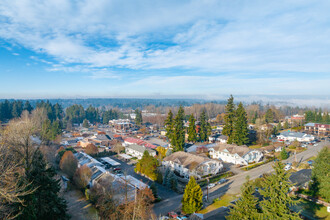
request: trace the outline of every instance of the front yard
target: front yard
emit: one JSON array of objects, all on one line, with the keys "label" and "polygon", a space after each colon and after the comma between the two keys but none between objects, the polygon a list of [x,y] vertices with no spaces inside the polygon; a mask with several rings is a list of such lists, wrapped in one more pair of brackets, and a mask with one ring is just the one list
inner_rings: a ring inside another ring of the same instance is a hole
[{"label": "front yard", "polygon": [[294,208],[294,209],[298,211],[301,210],[301,214],[306,217],[310,219],[319,219],[330,220],[330,213],[328,212],[327,211],[327,207],[324,206],[320,204],[317,204],[313,202],[303,199],[302,199],[301,203]]},{"label": "front yard", "polygon": [[219,198],[219,200],[212,202],[214,203],[210,205],[204,209],[203,209],[197,212],[199,213],[202,214],[205,214],[209,212],[219,208],[223,206],[227,206],[231,203],[230,202],[236,199],[236,195],[228,194],[226,194]]}]

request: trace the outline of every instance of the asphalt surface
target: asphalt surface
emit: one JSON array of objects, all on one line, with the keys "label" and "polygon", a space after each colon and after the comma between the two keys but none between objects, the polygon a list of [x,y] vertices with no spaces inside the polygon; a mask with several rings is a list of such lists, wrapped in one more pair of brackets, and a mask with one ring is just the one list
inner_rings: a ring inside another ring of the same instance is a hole
[{"label": "asphalt surface", "polygon": [[[246,180],[246,177],[249,176],[250,180],[256,179],[261,175],[265,173],[270,173],[274,171],[273,166],[275,162],[271,162],[255,168],[238,174],[232,177],[228,178],[230,180],[226,183],[221,185],[217,185],[217,186],[209,190],[209,201],[219,197],[226,193],[233,194],[240,194],[240,189],[243,184]],[[181,204],[182,194],[170,197],[154,205],[154,211],[157,216],[161,215],[165,215],[169,212],[180,208]],[[294,162],[296,158],[297,162],[302,162],[313,156],[316,156],[321,149],[325,146],[330,144],[329,142],[321,142],[316,146],[309,146],[307,150],[298,154],[292,156],[286,160],[282,161],[283,163]],[[203,190],[205,196],[206,194],[206,190]]]}]

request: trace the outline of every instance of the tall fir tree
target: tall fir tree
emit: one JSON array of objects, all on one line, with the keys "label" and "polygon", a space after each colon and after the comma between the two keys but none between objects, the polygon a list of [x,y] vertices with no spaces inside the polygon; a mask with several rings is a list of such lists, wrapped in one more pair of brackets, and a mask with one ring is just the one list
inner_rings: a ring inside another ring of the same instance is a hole
[{"label": "tall fir tree", "polygon": [[184,149],[185,138],[184,119],[184,110],[182,106],[181,105],[176,116],[174,120],[174,124],[173,139],[174,139],[173,144],[174,144],[173,148],[174,152],[181,151],[185,150]]},{"label": "tall fir tree", "polygon": [[244,184],[241,189],[241,196],[237,201],[233,208],[233,209],[230,210],[228,217],[226,217],[226,219],[231,220],[252,220],[257,219],[260,217],[257,209],[258,199],[254,197],[253,193],[254,193],[255,189],[253,185],[250,183],[248,177],[247,180]]},{"label": "tall fir tree", "polygon": [[211,131],[211,127],[208,121],[208,118],[207,118],[205,110],[203,110],[200,117],[200,128],[199,137],[200,141],[207,141]]},{"label": "tall fir tree", "polygon": [[258,117],[258,114],[256,110],[254,116],[252,119],[252,123],[255,124]]},{"label": "tall fir tree", "polygon": [[273,113],[272,109],[269,108],[266,112],[265,117],[265,122],[268,123],[273,123],[274,121],[274,111]]},{"label": "tall fir tree", "polygon": [[172,146],[174,146],[173,133],[174,132],[173,129],[174,125],[173,114],[171,110],[168,113],[168,115],[165,121],[166,136],[170,141]]},{"label": "tall fir tree", "polygon": [[135,119],[135,123],[140,126],[142,123],[143,122],[142,113],[139,109],[136,109],[135,112],[136,118]]},{"label": "tall fir tree", "polygon": [[48,166],[40,150],[38,148],[34,153],[32,158],[31,169],[26,169],[26,174],[23,182],[29,183],[26,190],[34,190],[33,193],[27,195],[20,199],[24,200],[24,204],[17,204],[17,213],[20,213],[16,219],[22,220],[29,219],[46,219],[53,220],[70,219],[66,213],[67,208],[66,201],[62,198],[58,196],[60,189],[60,185],[59,180],[56,180],[55,177],[56,173],[53,168]]},{"label": "tall fir tree", "polygon": [[188,141],[191,142],[196,142],[197,140],[196,126],[195,123],[196,121],[192,113],[189,118],[188,136]]},{"label": "tall fir tree", "polygon": [[232,144],[233,142],[233,132],[234,128],[233,128],[235,117],[235,108],[234,99],[232,95],[231,95],[229,99],[225,108],[226,113],[224,119],[225,122],[222,133],[227,136],[228,136],[228,140],[227,142],[228,144]]},{"label": "tall fir tree", "polygon": [[314,167],[312,170],[312,177],[313,183],[311,189],[315,192],[314,195],[318,195],[322,197],[325,201],[330,202],[330,162],[329,164],[330,158],[330,151],[328,147],[324,147],[319,153],[316,159],[315,160]]},{"label": "tall fir tree", "polygon": [[203,193],[201,188],[199,184],[197,184],[194,177],[192,176],[186,186],[182,200],[182,211],[187,214],[190,214],[200,210],[202,208],[203,202],[202,204]]},{"label": "tall fir tree", "polygon": [[233,141],[235,144],[239,145],[243,145],[248,143],[249,141],[248,134],[248,130],[247,115],[242,103],[240,102],[236,111],[236,117],[234,122]]},{"label": "tall fir tree", "polygon": [[30,103],[29,101],[26,101],[24,105],[23,110],[25,110],[29,112],[30,114],[31,112],[33,109],[33,108]]},{"label": "tall fir tree", "polygon": [[281,159],[284,160],[288,158],[289,157],[288,153],[285,148],[286,147],[283,147],[280,156],[281,154]]},{"label": "tall fir tree", "polygon": [[298,201],[291,197],[290,197],[289,193],[290,189],[293,185],[289,180],[290,174],[284,170],[284,165],[280,162],[276,162],[274,166],[275,173],[266,177],[265,177],[262,189],[261,188],[260,193],[264,198],[260,203],[261,208],[262,212],[262,219],[284,219],[293,220],[300,219],[299,214],[291,211],[290,208],[298,203]]}]

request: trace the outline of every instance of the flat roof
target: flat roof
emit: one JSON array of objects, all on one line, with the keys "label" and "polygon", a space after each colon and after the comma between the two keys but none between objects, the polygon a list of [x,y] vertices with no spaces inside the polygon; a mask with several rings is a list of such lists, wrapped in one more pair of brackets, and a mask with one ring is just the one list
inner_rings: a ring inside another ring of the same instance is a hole
[{"label": "flat roof", "polygon": [[122,175],[122,178],[135,187],[139,189],[143,189],[148,187],[148,185],[137,179],[130,175],[127,175],[126,178],[126,180],[124,175],[123,177]]},{"label": "flat roof", "polygon": [[118,155],[125,159],[131,159],[132,157],[126,154],[120,154]]},{"label": "flat roof", "polygon": [[114,160],[109,157],[105,157],[101,158],[102,160],[109,164],[113,166],[117,166],[122,165],[120,163]]}]

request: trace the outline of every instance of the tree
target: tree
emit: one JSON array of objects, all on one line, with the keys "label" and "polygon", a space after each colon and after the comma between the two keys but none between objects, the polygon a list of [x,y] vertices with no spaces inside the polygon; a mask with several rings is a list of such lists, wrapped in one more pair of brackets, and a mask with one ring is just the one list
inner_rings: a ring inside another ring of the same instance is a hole
[{"label": "tree", "polygon": [[86,118],[90,123],[94,124],[99,121],[99,115],[97,109],[95,109],[92,105],[88,105],[90,106],[86,109]]},{"label": "tree", "polygon": [[330,154],[329,147],[324,147],[319,153],[316,159],[315,160],[314,166],[312,170],[312,179],[313,181],[312,190],[315,191],[315,195],[318,195],[322,197],[325,201],[330,202],[330,162],[329,164],[330,158]]},{"label": "tree", "polygon": [[208,121],[205,110],[203,110],[200,117],[200,126],[199,139],[202,141],[207,141],[208,139],[209,134],[210,136],[211,131],[211,127]]},{"label": "tree", "polygon": [[256,209],[258,202],[257,198],[255,198],[253,194],[255,190],[254,186],[249,182],[249,178],[244,184],[241,189],[241,196],[236,202],[233,208],[233,209],[230,210],[229,215],[226,219],[231,220],[236,220],[240,219],[245,220],[249,220],[258,219],[259,215],[257,208]]},{"label": "tree", "polygon": [[135,109],[135,115],[136,115],[135,119],[135,123],[140,126],[142,124],[143,120],[141,111],[139,109]]},{"label": "tree", "polygon": [[276,162],[274,166],[275,173],[265,177],[262,189],[260,189],[260,194],[265,198],[260,203],[261,208],[262,212],[262,219],[291,219],[289,220],[300,219],[299,214],[291,211],[290,208],[299,202],[290,197],[289,193],[290,189],[293,185],[289,180],[290,174],[284,170],[284,165],[280,162]]},{"label": "tree", "polygon": [[233,141],[234,121],[235,119],[235,110],[234,99],[232,95],[231,95],[228,100],[227,104],[225,108],[226,113],[224,119],[225,122],[222,133],[227,136],[228,136],[228,140],[227,143],[232,145]]},{"label": "tree", "polygon": [[145,151],[142,157],[138,162],[136,165],[135,171],[138,172],[139,172],[147,176],[154,181],[157,180],[158,176],[160,175],[158,172],[157,168],[159,164],[157,159],[150,155],[148,151]]},{"label": "tree", "polygon": [[187,214],[190,214],[200,210],[202,207],[202,203],[203,193],[201,189],[200,185],[197,184],[194,177],[192,176],[189,181],[185,188],[184,194],[182,200],[182,211]]},{"label": "tree", "polygon": [[196,127],[195,123],[196,121],[192,113],[189,118],[188,136],[188,141],[191,142],[196,142],[197,140]]},{"label": "tree", "polygon": [[253,124],[255,124],[258,117],[258,114],[256,110],[253,118],[252,121]]},{"label": "tree", "polygon": [[27,195],[20,198],[25,201],[23,206],[20,202],[17,205],[17,213],[21,213],[16,219],[49,219],[53,220],[62,219],[69,219],[66,213],[67,206],[66,205],[66,201],[62,198],[58,196],[61,187],[59,181],[54,178],[56,174],[55,170],[47,165],[41,152],[38,148],[34,153],[32,160],[31,169],[25,169],[25,176],[22,182],[32,183],[27,186],[25,190],[28,191],[34,189],[33,193]]},{"label": "tree", "polygon": [[78,165],[78,161],[77,160],[73,154],[72,151],[66,151],[63,155],[60,162],[60,167],[63,172],[67,174],[70,179],[72,179],[74,174],[76,170]]},{"label": "tree", "polygon": [[73,180],[75,184],[78,188],[82,190],[85,189],[88,184],[90,180],[92,175],[92,171],[91,170],[87,165],[82,165],[84,166],[79,167],[76,171],[74,175]]},{"label": "tree", "polygon": [[163,147],[159,146],[156,148],[156,149],[158,153],[158,155],[161,160],[165,157],[166,157],[167,149]]},{"label": "tree", "polygon": [[174,120],[174,124],[173,141],[173,148],[174,152],[181,151],[183,151],[185,141],[185,137],[184,120],[184,110],[182,106],[181,105],[176,116]]},{"label": "tree", "polygon": [[154,197],[157,198],[158,196],[157,187],[154,181],[150,186],[150,188],[152,191]]},{"label": "tree", "polygon": [[[174,125],[173,114],[171,110],[168,113],[168,115],[165,121],[166,136],[171,142],[173,138],[173,127]],[[173,146],[172,142],[171,143]]]},{"label": "tree", "polygon": [[273,113],[272,109],[269,108],[266,112],[265,117],[265,122],[268,123],[273,123],[274,121],[274,111]]},{"label": "tree", "polygon": [[277,130],[278,132],[282,130],[282,127],[281,122],[278,122],[277,126]]},{"label": "tree", "polygon": [[29,112],[30,114],[31,112],[33,109],[33,108],[30,103],[29,101],[26,101],[24,105],[23,110],[25,110]]},{"label": "tree", "polygon": [[284,129],[288,129],[289,127],[289,125],[288,120],[285,120],[284,127]]},{"label": "tree", "polygon": [[233,142],[238,145],[243,145],[248,143],[249,141],[248,134],[248,130],[247,115],[242,103],[240,102],[236,111],[236,118],[233,125]]},{"label": "tree", "polygon": [[288,158],[289,156],[285,148],[286,147],[283,147],[281,153],[281,159],[284,160]]},{"label": "tree", "polygon": [[84,119],[83,121],[83,125],[81,125],[85,128],[89,128],[89,123],[87,119]]},{"label": "tree", "polygon": [[94,155],[98,153],[98,148],[93,144],[91,143],[87,145],[84,151],[86,151],[84,152],[90,155]]}]

